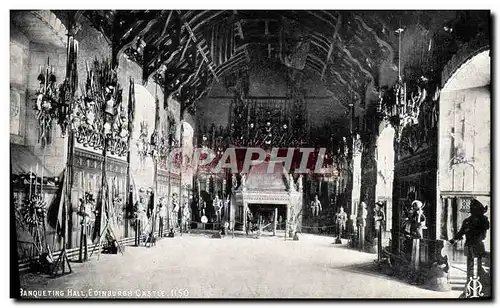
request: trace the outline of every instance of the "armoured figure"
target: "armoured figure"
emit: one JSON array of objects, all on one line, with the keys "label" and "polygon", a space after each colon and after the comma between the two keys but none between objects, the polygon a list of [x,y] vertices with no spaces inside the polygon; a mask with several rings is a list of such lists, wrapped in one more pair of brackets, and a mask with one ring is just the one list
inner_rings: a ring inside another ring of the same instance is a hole
[{"label": "armoured figure", "polygon": [[449,241],[453,245],[457,240],[461,240],[465,235],[464,253],[467,257],[467,275],[468,279],[473,276],[474,258],[477,258],[478,270],[480,276],[484,271],[482,267],[482,259],[486,254],[485,246],[483,242],[486,237],[487,230],[491,227],[488,218],[484,215],[487,211],[487,207],[477,200],[472,198],[470,206],[470,216],[463,221],[460,229],[456,235]]},{"label": "armoured figure", "polygon": [[185,201],[183,206],[182,209],[182,224],[183,230],[187,231],[191,221],[191,213],[190,208],[187,201]]},{"label": "armoured figure", "polygon": [[317,193],[314,197],[314,199],[311,203],[311,207],[312,215],[315,217],[319,216],[319,214],[322,210],[321,202],[319,201]]},{"label": "armoured figure", "polygon": [[143,228],[145,228],[147,224],[147,217],[146,210],[148,205],[146,192],[144,188],[140,188],[139,193],[139,199],[136,204],[137,221],[140,223],[139,232],[139,234],[142,234]]},{"label": "armoured figure", "polygon": [[297,187],[299,192],[302,192],[303,188],[303,175],[301,175],[303,174],[299,175],[299,177],[297,181]]},{"label": "armoured figure", "polygon": [[241,176],[241,185],[240,183],[241,190],[244,190],[242,191],[246,190],[246,176],[247,175],[243,174]]},{"label": "armoured figure", "polygon": [[361,202],[360,205],[361,210],[359,212],[358,221],[358,225],[359,227],[363,227],[366,226],[366,219],[368,214],[367,210],[367,206],[365,202]]},{"label": "armoured figure", "polygon": [[381,261],[382,251],[383,243],[382,245],[383,237],[383,231],[385,224],[385,214],[383,210],[384,203],[380,201],[378,201],[375,205],[374,213],[375,227],[377,235],[377,251],[378,259],[379,263]]},{"label": "armoured figure", "polygon": [[233,173],[231,178],[232,186],[232,190],[233,192],[238,188],[236,175],[234,174]]},{"label": "armoured figure", "polygon": [[214,208],[216,216],[216,222],[220,222],[221,220],[221,214],[222,204],[222,200],[219,199],[218,195],[216,195],[214,200],[213,203]]},{"label": "armoured figure", "polygon": [[288,177],[289,183],[289,188],[291,192],[296,191],[296,189],[294,181],[293,175],[290,173]]},{"label": "armoured figure", "polygon": [[359,243],[359,247],[362,251],[364,248],[365,234],[365,230],[367,214],[367,206],[365,202],[361,202],[359,206],[360,206],[360,210],[358,212],[357,223],[358,229]]},{"label": "armoured figure", "polygon": [[375,229],[378,230],[382,231],[385,224],[385,214],[383,210],[383,203],[379,201],[375,204],[374,216],[375,224]]},{"label": "armoured figure", "polygon": [[426,218],[423,212],[423,204],[420,200],[416,200],[412,202],[412,204],[413,212],[411,222],[410,231],[411,235],[415,237],[420,239],[423,238],[423,230],[426,229]]},{"label": "armoured figure", "polygon": [[170,224],[171,228],[177,228],[178,225],[179,211],[180,210],[179,205],[177,199],[177,194],[174,193],[172,196],[172,209],[171,222]]},{"label": "armoured figure", "polygon": [[344,232],[346,228],[347,216],[346,212],[345,212],[343,207],[340,207],[340,209],[338,213],[336,215],[336,221],[338,232],[339,237],[341,237],[342,233]]}]

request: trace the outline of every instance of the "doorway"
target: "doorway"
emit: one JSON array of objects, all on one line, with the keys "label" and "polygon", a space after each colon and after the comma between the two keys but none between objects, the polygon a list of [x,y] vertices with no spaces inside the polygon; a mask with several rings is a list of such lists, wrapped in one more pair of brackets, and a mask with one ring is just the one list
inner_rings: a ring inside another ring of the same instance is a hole
[{"label": "doorway", "polygon": [[248,209],[250,213],[251,219],[252,228],[254,232],[259,231],[260,229],[261,235],[269,235],[271,236],[277,234],[275,232],[284,231],[286,227],[286,205],[272,204],[249,204]]}]

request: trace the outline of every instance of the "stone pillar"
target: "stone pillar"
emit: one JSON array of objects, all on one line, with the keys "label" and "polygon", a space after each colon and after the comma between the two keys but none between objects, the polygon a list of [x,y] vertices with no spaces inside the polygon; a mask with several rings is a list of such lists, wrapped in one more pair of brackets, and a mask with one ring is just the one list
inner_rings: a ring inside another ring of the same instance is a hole
[{"label": "stone pillar", "polygon": [[248,209],[247,202],[244,201],[243,204],[243,232],[246,232],[247,222],[247,213]]},{"label": "stone pillar", "polygon": [[454,237],[453,218],[453,204],[454,200],[453,200],[449,198],[446,199],[447,213],[446,221],[447,233],[447,239],[450,239]]},{"label": "stone pillar", "polygon": [[361,156],[362,149],[362,145],[359,134],[358,136],[357,134],[353,141],[352,169],[352,188],[349,217],[348,226],[347,232],[357,233],[356,224],[357,217],[358,213],[357,213],[360,201],[361,181],[361,164],[362,154]]},{"label": "stone pillar", "polygon": [[224,178],[222,182],[222,188],[221,186],[222,194],[221,198],[224,199],[226,194],[226,179]]},{"label": "stone pillar", "polygon": [[277,225],[278,221],[278,209],[277,206],[274,210],[274,214],[273,229],[273,236],[276,236]]},{"label": "stone pillar", "polygon": [[286,221],[285,230],[285,239],[287,238],[287,234],[289,231],[290,214],[290,204],[289,202],[286,206],[286,216],[285,223]]},{"label": "stone pillar", "polygon": [[[376,246],[370,248],[369,245],[374,245],[377,237],[375,228],[374,215],[375,202],[379,199],[382,201],[388,201],[386,205],[392,204],[392,188],[393,174],[387,174],[394,171],[379,168],[386,162],[389,167],[395,163],[387,160],[395,157],[385,153],[387,144],[380,145],[382,151],[377,151],[379,140],[384,129],[391,129],[390,125],[387,121],[376,119],[371,123],[372,129],[371,134],[366,134],[363,143],[363,147],[361,163],[361,201],[366,203],[368,214],[366,224],[366,233],[365,237],[367,249],[376,252]],[[392,212],[387,212],[388,208],[384,208],[386,215],[386,222],[392,220]],[[391,142],[392,149],[387,152],[394,151],[393,142]],[[389,191],[386,192],[383,188],[387,186]],[[384,175],[384,182],[382,182],[382,175]],[[385,137],[390,138],[384,135],[385,142]],[[383,157],[378,157],[380,155]]]},{"label": "stone pillar", "polygon": [[367,214],[366,225],[364,229],[364,235],[365,244],[368,245],[374,241],[375,237],[374,213],[375,195],[377,176],[377,169],[375,157],[376,153],[375,148],[376,136],[370,136],[369,139],[364,141],[364,145],[361,163],[361,181],[360,202],[365,202],[367,206]]}]

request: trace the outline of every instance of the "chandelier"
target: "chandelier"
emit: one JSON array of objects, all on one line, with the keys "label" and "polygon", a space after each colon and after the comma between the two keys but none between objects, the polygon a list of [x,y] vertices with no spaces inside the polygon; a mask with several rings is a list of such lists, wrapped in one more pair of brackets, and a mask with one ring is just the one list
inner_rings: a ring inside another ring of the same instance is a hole
[{"label": "chandelier", "polygon": [[[401,73],[401,49],[402,33],[404,29],[400,28],[395,32],[399,34],[398,65],[398,78],[389,96],[384,105],[384,96],[382,92],[379,98],[378,111],[384,116],[382,117],[395,128],[397,141],[399,142],[402,136],[403,130],[407,127],[418,124],[418,120],[420,112],[420,106],[427,96],[426,90],[419,87],[415,93],[408,94],[406,82],[403,79]],[[424,82],[426,78],[422,76],[421,78]]]},{"label": "chandelier", "polygon": [[160,129],[154,129],[150,137],[148,131],[148,125],[145,121],[141,122],[141,128],[139,137],[136,144],[138,150],[138,154],[141,161],[144,161],[147,157],[151,157],[155,161],[159,163],[159,167],[163,169],[168,169],[167,163],[169,157],[173,150],[179,147],[179,140],[175,137],[176,133],[176,125],[175,120],[172,115],[169,114],[165,124],[166,126]]},{"label": "chandelier", "polygon": [[166,161],[172,150],[179,146],[178,140],[172,137],[172,133],[166,134],[155,129],[152,134],[150,138],[148,138],[148,130],[146,122],[141,122],[141,133],[139,137],[137,142],[138,154],[142,161],[148,157],[152,157],[151,158],[156,161]]}]

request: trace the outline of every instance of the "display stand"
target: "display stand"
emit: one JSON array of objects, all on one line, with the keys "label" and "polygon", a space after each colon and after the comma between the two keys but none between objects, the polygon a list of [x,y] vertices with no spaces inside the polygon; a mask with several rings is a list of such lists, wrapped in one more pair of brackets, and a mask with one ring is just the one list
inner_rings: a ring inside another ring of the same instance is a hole
[{"label": "display stand", "polygon": [[365,226],[363,225],[359,225],[358,228],[359,229],[358,233],[359,239],[358,238],[359,246],[360,251],[364,251],[365,245]]},{"label": "display stand", "polygon": [[151,231],[149,232],[147,232],[147,234],[145,238],[144,245],[146,247],[150,247],[156,244],[156,239],[154,235],[154,216],[151,216],[148,221],[148,223],[146,226],[145,230],[147,230],[148,227],[151,226]]},{"label": "display stand", "polygon": [[79,262],[82,263],[88,261],[88,248],[87,231],[87,227],[85,224],[85,218],[82,218],[82,223],[80,235],[80,239],[79,256]]},{"label": "display stand", "polygon": [[140,219],[135,218],[136,220],[134,231],[134,236],[135,241],[134,242],[134,246],[136,247],[140,246],[141,242],[141,231],[140,233],[141,227],[141,223]]},{"label": "display stand", "polygon": [[113,231],[110,224],[108,219],[106,219],[106,223],[104,228],[100,235],[98,243],[98,245],[94,246],[94,247],[90,255],[91,256],[92,256],[96,248],[98,248],[98,253],[97,251],[98,256],[97,259],[99,260],[102,249],[102,244],[103,240],[106,240],[106,237],[108,230],[110,234],[115,240],[115,242],[117,246],[118,251],[123,255],[124,254],[123,249],[120,243],[116,240],[116,236]]},{"label": "display stand", "polygon": [[412,239],[412,250],[411,263],[414,271],[416,272],[419,270],[420,266],[420,240],[419,238],[416,238]]}]

